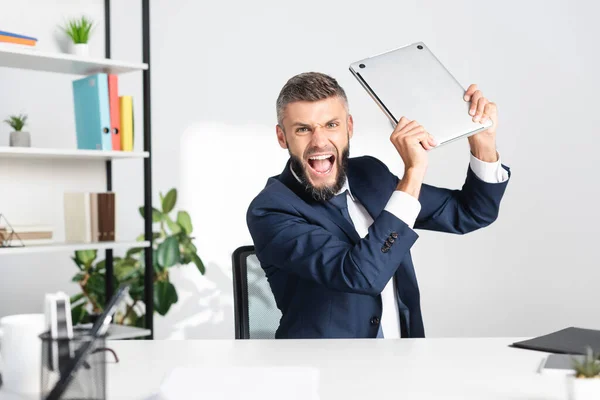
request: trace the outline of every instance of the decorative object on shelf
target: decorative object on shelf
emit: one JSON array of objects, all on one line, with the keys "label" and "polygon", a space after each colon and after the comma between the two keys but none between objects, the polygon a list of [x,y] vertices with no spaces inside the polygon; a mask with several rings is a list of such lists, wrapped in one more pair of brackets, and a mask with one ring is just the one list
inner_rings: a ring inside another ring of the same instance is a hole
[{"label": "decorative object on shelf", "polygon": [[600,354],[595,354],[592,348],[588,347],[584,358],[581,362],[573,358],[573,367],[574,373],[567,377],[568,400],[595,400],[600,399]]},{"label": "decorative object on shelf", "polygon": [[[6,216],[0,213],[0,248],[5,247],[24,247],[24,244],[18,233],[14,229],[6,217]],[[4,225],[2,222],[4,219]]]},{"label": "decorative object on shelf", "polygon": [[88,44],[90,36],[94,27],[94,22],[85,16],[81,16],[80,18],[72,19],[62,28],[66,34],[70,37],[71,41],[69,43],[69,53],[83,57],[89,56],[89,44]]},{"label": "decorative object on shelf", "polygon": [[14,129],[14,131],[10,133],[9,145],[13,147],[31,147],[31,138],[30,133],[22,130],[27,122],[28,116],[24,114],[20,114],[18,115],[12,115],[4,121],[6,123]]},{"label": "decorative object on shelf", "polygon": [[[152,208],[152,222],[158,225],[158,230],[153,233],[154,301],[155,311],[164,316],[178,300],[177,290],[169,279],[169,268],[179,265],[185,265],[193,262],[201,274],[205,274],[205,267],[192,240],[193,224],[187,211],[179,210],[174,219],[170,214],[174,211],[177,199],[177,189],[172,189],[164,196],[160,192],[161,210]],[[80,285],[81,292],[71,297],[73,324],[88,323],[96,315],[101,313],[106,302],[105,289],[105,260],[97,260],[97,250],[75,251],[73,259],[79,270],[72,280]],[[118,314],[116,320],[117,324],[144,327],[144,288],[144,247],[129,248],[124,257],[113,257],[115,287],[126,282],[131,283],[130,298],[127,308]],[[143,233],[136,239],[140,241],[145,240]],[[143,217],[144,209],[140,206],[139,210]]]}]

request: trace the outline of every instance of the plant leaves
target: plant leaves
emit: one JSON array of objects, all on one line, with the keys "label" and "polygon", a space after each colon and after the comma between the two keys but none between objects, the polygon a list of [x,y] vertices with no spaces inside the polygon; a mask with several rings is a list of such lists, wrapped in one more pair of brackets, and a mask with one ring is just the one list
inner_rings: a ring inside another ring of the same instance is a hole
[{"label": "plant leaves", "polygon": [[[159,210],[153,207],[152,208],[152,219],[153,223],[161,222],[163,215]],[[140,206],[138,209],[140,214],[142,217],[143,218],[145,217],[144,210],[144,206]]]},{"label": "plant leaves", "polygon": [[171,282],[165,281],[159,281],[154,284],[154,303],[155,309],[159,314],[163,316],[169,311],[170,307],[178,301],[178,296],[176,290],[174,286]]},{"label": "plant leaves", "polygon": [[[104,260],[100,260],[102,261],[97,262],[93,270],[93,272],[99,272],[105,270],[106,265],[106,261]],[[117,259],[113,259],[113,262],[117,262]]]},{"label": "plant leaves", "polygon": [[126,254],[125,258],[130,258],[134,255],[143,252],[145,248],[143,247],[140,247],[136,248],[132,248],[127,251]]},{"label": "plant leaves", "polygon": [[[153,232],[152,237],[153,237],[153,241],[155,241],[160,238],[161,238],[162,234],[159,232]],[[143,233],[136,238],[136,241],[145,241],[145,234]]]},{"label": "plant leaves", "polygon": [[139,268],[137,262],[137,260],[133,259],[125,259],[115,265],[115,269],[114,272],[115,276],[119,282],[123,282],[128,280],[132,278],[139,273]]},{"label": "plant leaves", "polygon": [[205,274],[205,267],[202,261],[199,256],[195,253],[192,253],[191,255],[193,260],[197,267],[200,273],[203,275]]},{"label": "plant leaves", "polygon": [[164,198],[163,202],[162,203],[162,207],[163,213],[168,213],[172,211],[176,203],[177,199],[177,190],[173,187],[167,194]]},{"label": "plant leaves", "polygon": [[142,300],[142,299],[144,295],[144,283],[142,279],[139,280],[139,281],[133,284],[132,285],[130,289],[129,294],[133,300]]},{"label": "plant leaves", "polygon": [[180,264],[182,265],[186,265],[192,262],[192,257],[190,253],[182,252],[181,255],[180,260]]},{"label": "plant leaves", "polygon": [[89,278],[86,285],[86,289],[89,294],[95,294],[99,300],[104,298],[105,294],[105,279],[104,275],[98,274],[92,274]]},{"label": "plant leaves", "polygon": [[79,251],[75,251],[75,256],[79,261],[81,263],[85,266],[86,269],[89,268],[97,256],[97,250],[77,250]]},{"label": "plant leaves", "polygon": [[73,304],[80,300],[80,299],[84,298],[84,294],[83,293],[79,293],[70,297],[70,303]]},{"label": "plant leaves", "polygon": [[80,282],[85,278],[87,274],[83,272],[79,272],[72,278],[72,282]]},{"label": "plant leaves", "polygon": [[85,303],[84,303],[72,308],[71,311],[72,325],[74,326],[80,323],[84,323],[88,313],[85,307]]},{"label": "plant leaves", "polygon": [[79,269],[80,270],[84,270],[85,266],[83,264],[76,256],[72,256],[71,258],[75,263]]},{"label": "plant leaves", "polygon": [[137,278],[139,275],[139,268],[134,265],[130,265],[121,269],[118,275],[116,273],[115,275],[119,282],[124,282]]},{"label": "plant leaves", "polygon": [[184,211],[179,211],[177,215],[177,223],[183,228],[184,232],[188,235],[192,233],[193,229],[191,218],[188,212]]},{"label": "plant leaves", "polygon": [[158,255],[158,262],[161,267],[166,268],[170,267],[174,265],[178,262],[180,257],[179,246],[179,242],[175,236],[169,236],[159,245],[157,251]]},{"label": "plant leaves", "polygon": [[175,235],[181,232],[181,226],[177,223],[174,222],[169,216],[170,215],[165,214],[164,217],[165,222],[166,222],[169,229],[173,235]]}]

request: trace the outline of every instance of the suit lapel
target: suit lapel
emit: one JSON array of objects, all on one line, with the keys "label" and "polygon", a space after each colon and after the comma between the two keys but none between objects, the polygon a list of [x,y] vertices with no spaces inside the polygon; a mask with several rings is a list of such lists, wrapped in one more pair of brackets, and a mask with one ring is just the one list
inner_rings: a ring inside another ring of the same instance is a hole
[{"label": "suit lapel", "polygon": [[[348,178],[350,189],[353,195],[362,205],[367,211],[374,221],[378,217],[382,210],[378,205],[375,197],[376,193],[370,185],[369,181],[364,179],[360,179],[359,175],[359,171],[357,171],[352,159],[350,159],[348,169]],[[364,175],[364,171],[361,171]]]},{"label": "suit lapel", "polygon": [[284,170],[280,176],[281,181],[296,194],[312,207],[313,210],[322,218],[332,221],[336,226],[340,228],[353,243],[357,243],[360,239],[360,237],[351,223],[347,221],[338,209],[328,202],[321,202],[314,200],[310,194],[296,178],[291,172],[290,167],[290,161],[288,160]]}]

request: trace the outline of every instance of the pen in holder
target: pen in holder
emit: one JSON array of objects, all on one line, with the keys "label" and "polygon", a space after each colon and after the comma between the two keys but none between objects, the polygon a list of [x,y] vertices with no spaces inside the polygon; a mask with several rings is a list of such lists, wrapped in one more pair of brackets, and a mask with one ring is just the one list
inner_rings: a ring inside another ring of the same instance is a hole
[{"label": "pen in holder", "polygon": [[[49,331],[39,336],[42,341],[41,399],[45,400],[53,389],[61,380],[65,380],[66,374],[74,374],[60,398],[66,400],[106,400],[106,335],[94,337],[89,334],[89,330],[74,330],[72,338],[52,338]],[[75,370],[71,369],[76,353],[87,345],[91,345],[91,349],[79,368]]]}]

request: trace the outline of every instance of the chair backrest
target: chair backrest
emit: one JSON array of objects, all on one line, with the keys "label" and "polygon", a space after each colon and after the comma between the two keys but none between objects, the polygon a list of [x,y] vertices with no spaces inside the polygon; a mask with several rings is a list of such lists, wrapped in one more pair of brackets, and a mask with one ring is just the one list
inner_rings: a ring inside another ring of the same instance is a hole
[{"label": "chair backrest", "polygon": [[278,327],[282,315],[277,306],[265,274],[255,254],[254,246],[242,246],[234,251],[233,256],[234,315],[235,323],[235,339],[275,339],[275,332]]}]

